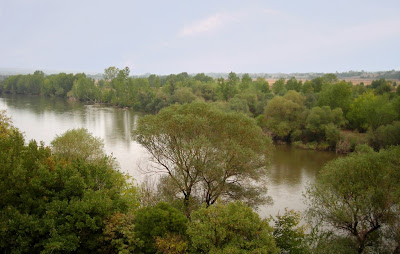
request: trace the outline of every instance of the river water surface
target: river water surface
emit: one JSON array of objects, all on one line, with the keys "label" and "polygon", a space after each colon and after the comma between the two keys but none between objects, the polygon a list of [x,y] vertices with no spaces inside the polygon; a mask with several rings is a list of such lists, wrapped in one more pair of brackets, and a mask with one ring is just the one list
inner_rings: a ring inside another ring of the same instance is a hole
[{"label": "river water surface", "polygon": [[[104,139],[105,149],[108,154],[112,153],[119,163],[122,171],[128,173],[139,183],[144,180],[145,176],[139,168],[147,166],[148,156],[143,147],[132,139],[131,133],[142,114],[130,110],[96,105],[85,105],[78,102],[73,102],[58,98],[51,98],[35,96],[18,96],[0,95],[0,109],[7,109],[7,115],[11,117],[14,125],[25,133],[26,140],[34,139],[38,141],[43,141],[47,146],[57,136],[72,128],[86,128],[96,136]],[[328,161],[336,157],[335,153],[295,149],[289,146],[277,146],[272,158],[268,176],[268,193],[272,198],[275,204],[260,207],[259,214],[263,217],[269,217],[269,215],[276,215],[279,211],[283,212],[285,207],[301,211],[305,209],[302,194],[307,184],[314,182],[317,174],[321,167]]]}]

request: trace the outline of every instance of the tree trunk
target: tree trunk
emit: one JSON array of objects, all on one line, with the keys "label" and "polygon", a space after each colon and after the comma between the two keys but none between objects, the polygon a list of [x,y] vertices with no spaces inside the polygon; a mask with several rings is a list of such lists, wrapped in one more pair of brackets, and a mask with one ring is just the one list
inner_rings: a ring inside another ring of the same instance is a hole
[{"label": "tree trunk", "polygon": [[183,202],[184,206],[185,214],[187,218],[190,218],[190,194],[186,194],[185,196],[184,194],[184,198]]}]

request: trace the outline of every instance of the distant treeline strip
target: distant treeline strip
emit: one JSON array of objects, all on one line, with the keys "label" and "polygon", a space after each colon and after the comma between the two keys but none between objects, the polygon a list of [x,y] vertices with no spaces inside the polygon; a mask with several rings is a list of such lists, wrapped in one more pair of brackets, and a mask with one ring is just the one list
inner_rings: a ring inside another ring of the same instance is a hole
[{"label": "distant treeline strip", "polygon": [[[362,83],[355,85],[340,79],[334,74],[327,74],[302,82],[293,77],[286,79],[282,78],[269,85],[264,76],[255,78],[248,74],[238,75],[232,71],[227,78],[215,79],[202,73],[192,76],[184,72],[165,76],[150,75],[146,77],[131,77],[129,68],[120,69],[111,67],[104,70],[103,79],[97,80],[90,78],[83,73],[75,74],[60,73],[55,75],[46,75],[38,70],[34,74],[10,76],[0,82],[0,93],[40,95],[74,99],[85,102],[96,103],[125,107],[148,113],[156,113],[161,109],[175,103],[182,104],[199,100],[211,103],[226,111],[238,111],[257,119],[259,125],[277,141],[292,143],[303,148],[318,149],[335,149],[339,152],[350,152],[359,143],[368,143],[376,149],[400,143],[400,88],[395,81],[383,79],[382,75],[389,78],[400,78],[400,71],[382,72],[370,85],[366,86]],[[365,72],[355,73],[351,75],[362,76]]]}]

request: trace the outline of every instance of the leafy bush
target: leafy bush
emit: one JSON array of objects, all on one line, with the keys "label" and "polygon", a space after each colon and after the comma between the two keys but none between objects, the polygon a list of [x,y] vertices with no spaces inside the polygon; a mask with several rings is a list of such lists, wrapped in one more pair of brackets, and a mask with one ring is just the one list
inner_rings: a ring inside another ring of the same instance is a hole
[{"label": "leafy bush", "polygon": [[272,230],[267,221],[261,219],[251,208],[240,202],[233,202],[226,204],[218,204],[207,208],[204,206],[198,210],[192,213],[191,220],[188,227],[188,234],[191,240],[193,251],[197,253],[279,253],[272,235]]},{"label": "leafy bush", "polygon": [[381,126],[375,131],[369,131],[368,134],[369,141],[370,145],[376,149],[378,149],[388,147],[394,145],[399,145],[400,143],[400,121],[396,121],[391,124],[383,126]]},{"label": "leafy bush", "polygon": [[278,214],[274,220],[274,230],[273,234],[278,247],[281,249],[281,253],[296,253],[300,254],[303,253],[307,253],[308,250],[306,240],[306,226],[299,226],[301,219],[301,213],[293,210],[289,210],[285,209],[285,214],[281,215]]},{"label": "leafy bush", "polygon": [[135,225],[134,229],[135,235],[140,241],[140,250],[144,253],[156,253],[156,239],[158,236],[159,242],[158,244],[160,247],[165,246],[164,240],[171,236],[170,234],[178,235],[184,240],[186,236],[186,228],[187,218],[177,209],[166,203],[159,203],[153,207],[145,207],[138,210],[134,221]]},{"label": "leafy bush", "polygon": [[368,144],[368,138],[366,134],[364,133],[360,133],[345,131],[341,131],[340,134],[340,138],[336,146],[336,151],[339,153],[348,153],[354,151],[356,145],[361,144]]}]

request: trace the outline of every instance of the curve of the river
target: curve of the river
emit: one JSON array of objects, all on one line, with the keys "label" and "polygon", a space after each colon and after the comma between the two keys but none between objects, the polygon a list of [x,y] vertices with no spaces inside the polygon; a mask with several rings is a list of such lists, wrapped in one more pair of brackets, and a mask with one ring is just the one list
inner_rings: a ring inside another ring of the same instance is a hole
[{"label": "curve of the river", "polygon": [[[51,98],[36,96],[22,96],[0,95],[0,109],[5,109],[16,127],[23,131],[27,140],[33,139],[44,142],[47,146],[55,137],[72,128],[86,128],[96,136],[101,137],[104,141],[106,153],[113,155],[119,163],[122,171],[128,173],[138,182],[144,181],[145,175],[138,169],[142,166],[147,164],[147,154],[143,147],[132,139],[131,132],[142,114],[126,109],[94,105],[87,105],[58,98]],[[319,169],[328,161],[336,157],[335,153],[295,149],[289,146],[277,146],[273,155],[268,176],[268,194],[273,198],[274,204],[261,207],[258,213],[263,217],[274,215],[286,208],[303,211],[305,207],[302,196],[307,184],[314,182]]]}]

